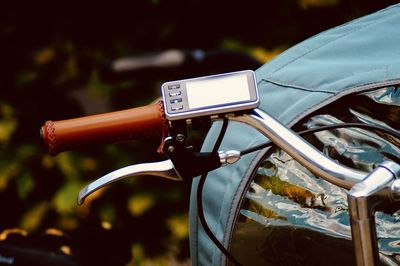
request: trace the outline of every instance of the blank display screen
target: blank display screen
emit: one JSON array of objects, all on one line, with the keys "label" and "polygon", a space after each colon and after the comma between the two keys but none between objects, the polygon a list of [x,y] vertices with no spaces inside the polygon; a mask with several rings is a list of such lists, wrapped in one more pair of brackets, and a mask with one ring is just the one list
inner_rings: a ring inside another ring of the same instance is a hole
[{"label": "blank display screen", "polygon": [[246,74],[238,75],[223,77],[215,78],[215,79],[191,81],[186,83],[186,87],[188,102],[189,109],[220,105],[239,102],[246,101],[250,100],[250,96]]}]

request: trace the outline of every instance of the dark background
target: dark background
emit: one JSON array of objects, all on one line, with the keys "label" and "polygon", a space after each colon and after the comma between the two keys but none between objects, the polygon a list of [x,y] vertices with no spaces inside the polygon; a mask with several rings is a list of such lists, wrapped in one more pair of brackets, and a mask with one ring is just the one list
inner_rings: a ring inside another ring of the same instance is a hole
[{"label": "dark background", "polygon": [[[87,258],[94,257],[105,262],[105,257],[112,258],[114,264],[123,263],[139,264],[146,260],[158,264],[185,263],[189,255],[188,246],[187,215],[190,184],[170,182],[151,177],[143,177],[119,182],[91,197],[83,207],[76,206],[76,195],[85,184],[115,169],[134,163],[159,160],[163,157],[155,153],[161,139],[156,139],[85,148],[78,151],[65,152],[55,157],[47,155],[39,137],[39,129],[44,121],[64,119],[101,112],[119,110],[149,103],[159,95],[159,84],[169,78],[155,73],[109,80],[102,77],[104,62],[123,56],[134,56],[170,49],[230,50],[247,54],[264,63],[287,48],[319,32],[395,3],[395,1],[329,0],[232,1],[190,0],[182,1],[143,0],[126,2],[110,1],[87,2],[63,1],[41,4],[35,1],[2,5],[0,13],[0,232],[12,228],[21,228],[31,236],[42,237],[50,227],[64,231],[74,254]],[[190,77],[194,74],[188,69],[179,69],[179,76]]]}]

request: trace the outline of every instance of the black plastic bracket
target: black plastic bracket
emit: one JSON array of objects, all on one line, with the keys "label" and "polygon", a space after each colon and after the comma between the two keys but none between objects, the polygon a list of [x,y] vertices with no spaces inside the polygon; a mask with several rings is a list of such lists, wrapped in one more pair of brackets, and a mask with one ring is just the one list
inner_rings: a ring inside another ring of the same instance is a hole
[{"label": "black plastic bracket", "polygon": [[218,168],[222,166],[218,153],[200,152],[194,152],[191,148],[186,146],[186,135],[182,133],[178,133],[168,137],[165,141],[164,152],[170,159],[174,163],[175,168],[182,178],[186,179],[191,179],[202,174]]}]

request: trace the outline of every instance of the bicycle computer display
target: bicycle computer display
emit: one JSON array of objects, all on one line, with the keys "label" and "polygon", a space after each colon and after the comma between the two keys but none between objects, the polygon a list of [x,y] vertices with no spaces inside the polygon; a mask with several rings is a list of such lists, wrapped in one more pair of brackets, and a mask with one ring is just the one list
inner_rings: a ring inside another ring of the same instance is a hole
[{"label": "bicycle computer display", "polygon": [[257,108],[259,104],[259,99],[254,72],[250,70],[241,71],[190,79],[167,82],[162,85],[162,92],[164,103],[165,113],[168,120],[188,119],[203,116],[210,116],[223,113],[229,113]]}]

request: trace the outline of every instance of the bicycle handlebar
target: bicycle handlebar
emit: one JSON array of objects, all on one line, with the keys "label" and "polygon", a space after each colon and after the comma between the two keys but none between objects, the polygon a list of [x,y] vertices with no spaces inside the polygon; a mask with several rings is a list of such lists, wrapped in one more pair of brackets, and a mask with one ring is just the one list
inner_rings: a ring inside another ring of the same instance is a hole
[{"label": "bicycle handlebar", "polygon": [[114,112],[58,121],[47,121],[41,129],[41,135],[51,155],[55,155],[62,151],[75,148],[87,143],[110,143],[122,140],[129,140],[139,138],[146,136],[153,136],[161,133],[167,129],[168,125],[165,118],[162,102],[160,100],[158,103],[140,107]]},{"label": "bicycle handlebar", "polygon": [[[60,121],[47,121],[42,128],[42,135],[48,147],[50,154],[54,155],[61,151],[74,148],[79,145],[87,143],[108,142],[113,142],[138,138],[148,135],[153,135],[167,129],[168,125],[165,116],[162,101],[157,102],[159,103],[141,107],[133,108],[127,110]],[[314,173],[335,184],[345,188],[350,188],[365,177],[366,173],[345,167],[327,158],[312,146],[289,129],[273,118],[260,110],[256,109],[252,115],[248,115],[230,118],[230,119],[247,124],[258,130]]]},{"label": "bicycle handlebar", "polygon": [[[369,260],[377,262],[379,257],[375,228],[375,212],[386,205],[398,201],[400,197],[400,186],[397,178],[400,174],[400,165],[389,161],[380,165],[370,174],[347,167],[325,156],[318,150],[273,117],[259,109],[255,109],[252,114],[230,117],[228,119],[246,124],[257,130],[290,155],[297,161],[313,173],[331,183],[350,190],[349,195],[349,212],[351,221],[353,241],[355,248],[356,259],[359,264]],[[42,129],[42,135],[49,149],[50,153],[54,154],[62,150],[87,142],[102,141],[113,141],[121,139],[130,139],[153,132],[159,132],[168,125],[164,115],[162,101],[156,104],[111,113],[55,122],[48,121]],[[81,205],[84,199],[99,188],[125,177],[146,173],[176,180],[183,180],[172,161],[168,160],[162,162],[129,166],[113,172],[95,181],[80,192],[78,201]],[[223,158],[218,155],[217,161],[210,170],[222,166]],[[173,154],[174,150],[166,149],[169,153]],[[236,161],[241,156],[234,156]],[[371,245],[363,245],[364,241]],[[175,157],[177,163],[180,157]]]},{"label": "bicycle handlebar", "polygon": [[148,79],[152,80],[156,77],[163,79],[185,79],[189,73],[192,77],[199,76],[205,76],[210,74],[237,71],[245,69],[250,69],[254,70],[262,66],[262,63],[253,57],[246,53],[228,50],[184,50],[173,49],[164,51],[128,57],[124,57],[105,62],[100,68],[99,76],[103,81],[123,80],[127,79],[130,80],[134,79],[143,80]]}]

